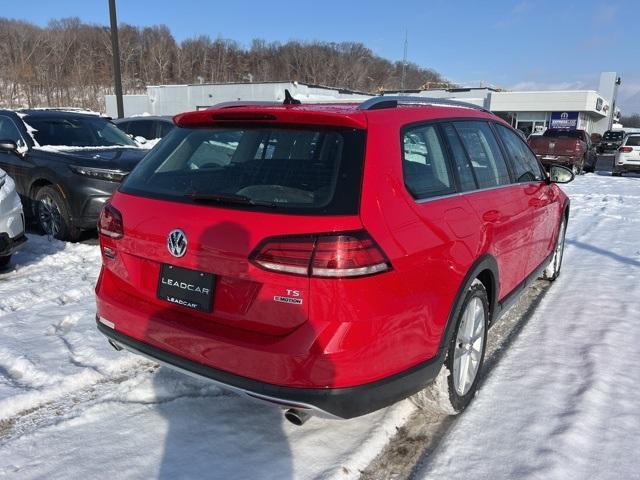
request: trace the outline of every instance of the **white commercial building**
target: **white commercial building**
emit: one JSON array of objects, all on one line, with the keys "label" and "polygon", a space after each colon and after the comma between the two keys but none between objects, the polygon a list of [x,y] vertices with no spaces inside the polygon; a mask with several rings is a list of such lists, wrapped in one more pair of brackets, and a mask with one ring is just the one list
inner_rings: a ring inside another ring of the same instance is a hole
[{"label": "white commercial building", "polygon": [[615,72],[601,73],[599,90],[529,91],[506,91],[490,88],[465,88],[434,90],[419,90],[407,92],[385,92],[385,95],[415,95],[427,97],[456,99],[479,105],[496,114],[526,134],[551,128],[583,129],[590,133],[602,134],[607,130],[611,129],[613,124],[619,117],[620,112],[616,107],[617,88],[621,80]]},{"label": "white commercial building", "polygon": [[[583,129],[590,133],[603,133],[611,127],[620,114],[615,105],[618,86],[621,80],[615,72],[606,72],[601,74],[599,90],[533,91],[506,91],[490,88],[465,88],[434,90],[419,90],[399,92],[386,91],[383,95],[414,95],[428,97],[457,99],[481,106],[493,112],[526,134],[552,127],[562,128]],[[292,96],[304,103],[342,101],[362,102],[373,95],[365,93],[295,82],[262,82],[255,83],[172,85],[148,86],[146,95],[124,95],[124,115],[129,116],[146,114],[153,115],[174,115],[182,112],[207,108],[218,103],[232,101],[284,101],[286,89]],[[106,115],[117,117],[115,95],[106,95]]]},{"label": "white commercial building", "polygon": [[[335,88],[313,85],[297,82],[261,82],[251,83],[203,84],[147,86],[147,94],[137,95],[123,95],[124,117],[143,114],[156,115],[174,115],[183,112],[207,108],[219,103],[231,101],[283,101],[285,97],[285,90],[289,90],[292,96],[302,102],[363,101],[371,97],[370,94]],[[117,117],[117,111],[115,95],[105,95],[106,113],[113,118]]]}]

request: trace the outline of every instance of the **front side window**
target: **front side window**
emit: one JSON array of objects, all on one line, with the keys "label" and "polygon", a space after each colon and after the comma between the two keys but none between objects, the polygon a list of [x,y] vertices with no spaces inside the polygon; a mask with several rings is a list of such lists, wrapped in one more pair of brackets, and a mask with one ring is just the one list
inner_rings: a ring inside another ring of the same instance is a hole
[{"label": "front side window", "polygon": [[0,140],[10,140],[18,145],[22,141],[22,137],[18,129],[12,120],[8,117],[4,116],[0,116]]},{"label": "front side window", "polygon": [[490,188],[510,184],[511,180],[506,163],[491,129],[488,123],[479,121],[464,121],[460,122],[455,122],[454,125],[461,139],[469,158],[478,183],[479,188]]},{"label": "front side window", "polygon": [[408,190],[414,198],[420,199],[452,193],[455,191],[445,154],[435,126],[429,125],[410,129],[404,132],[402,137],[403,145],[403,175],[405,184]]},{"label": "front side window", "polygon": [[268,209],[274,211],[309,213],[354,214],[358,212],[364,150],[364,132],[360,130],[329,128],[287,128],[246,126],[248,127],[192,129],[176,128],[141,161],[122,186],[122,192],[191,203],[231,206],[247,209]]},{"label": "front side window", "polygon": [[514,169],[515,176],[517,182],[530,182],[543,180],[542,171],[535,157],[528,147],[524,143],[516,134],[507,128],[501,125],[496,125],[497,132],[503,142],[508,154],[510,155]]}]

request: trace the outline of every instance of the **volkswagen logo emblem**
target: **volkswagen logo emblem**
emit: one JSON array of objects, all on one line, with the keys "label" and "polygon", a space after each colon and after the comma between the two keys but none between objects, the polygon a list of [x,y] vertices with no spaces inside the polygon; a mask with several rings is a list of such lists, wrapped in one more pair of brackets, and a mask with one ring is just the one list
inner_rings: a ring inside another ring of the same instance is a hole
[{"label": "volkswagen logo emblem", "polygon": [[173,229],[169,234],[167,240],[167,247],[170,253],[175,257],[182,257],[186,253],[187,247],[187,238],[185,234],[182,230],[178,229]]}]

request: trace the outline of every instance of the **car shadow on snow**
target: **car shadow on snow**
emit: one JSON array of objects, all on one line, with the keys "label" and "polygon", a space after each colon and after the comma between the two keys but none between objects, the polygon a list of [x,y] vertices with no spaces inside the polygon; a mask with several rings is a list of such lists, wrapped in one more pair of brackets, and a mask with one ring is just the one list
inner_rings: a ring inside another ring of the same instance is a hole
[{"label": "car shadow on snow", "polygon": [[[159,403],[158,410],[166,419],[168,426],[164,444],[164,451],[158,475],[159,479],[192,478],[235,478],[286,479],[293,478],[293,450],[285,431],[300,428],[287,424],[281,408],[217,388],[205,380],[196,379],[190,381],[217,392],[213,398],[184,398],[173,401]],[[229,271],[230,266],[213,268],[210,263],[215,261],[216,254],[223,254],[225,259],[232,258],[244,259],[251,246],[249,234],[244,227],[234,222],[223,222],[204,231],[201,237],[189,245],[215,245],[219,250],[208,250],[206,255],[199,254],[199,271],[209,271],[227,268],[227,274],[235,278],[246,278],[247,264],[240,261],[234,265],[241,270]],[[192,352],[203,353],[212,359],[229,355],[222,344],[213,346],[188,336],[199,328],[192,317],[184,320],[185,328],[184,333],[167,335],[148,329],[146,334],[153,344],[160,338],[174,345],[186,345]],[[248,307],[253,312],[273,311],[273,305],[264,301],[262,305],[256,291],[248,305],[240,309],[239,316],[245,316]],[[166,394],[168,376],[157,374],[154,380],[154,387],[159,398]],[[176,312],[190,313],[182,307],[170,307],[156,312],[159,318],[176,318]],[[212,323],[212,329],[205,329],[213,335],[226,331],[228,335],[234,327],[221,327]],[[235,300],[239,305],[244,301],[243,292],[239,292]],[[224,364],[242,364],[227,358]],[[282,371],[282,377],[291,376],[293,372]],[[215,288],[221,288],[218,275]],[[278,366],[262,364],[264,369]],[[213,311],[215,316],[217,306],[214,300]]]},{"label": "car shadow on snow", "polygon": [[640,267],[640,261],[632,258],[626,257],[604,249],[588,244],[575,240],[566,240],[566,243],[581,249],[594,253],[608,257],[618,262],[636,267]]},{"label": "car shadow on snow", "polygon": [[179,379],[183,374],[162,367],[154,378],[154,387],[158,401],[156,409],[164,418],[167,423],[163,452],[157,478],[165,480],[181,478],[222,478],[227,479],[262,478],[284,479],[293,478],[292,453],[284,430],[282,413],[277,407],[261,404],[244,397],[217,388],[205,380],[187,378]]}]

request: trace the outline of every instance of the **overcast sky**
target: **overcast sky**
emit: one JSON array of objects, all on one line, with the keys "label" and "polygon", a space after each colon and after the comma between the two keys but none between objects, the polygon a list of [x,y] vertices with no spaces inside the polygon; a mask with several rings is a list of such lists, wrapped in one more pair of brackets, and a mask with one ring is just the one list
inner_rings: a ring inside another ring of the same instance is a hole
[{"label": "overcast sky", "polygon": [[[240,0],[213,1],[201,0],[118,0],[119,21],[137,25],[167,24],[178,41],[200,34],[233,39],[246,46],[256,37],[270,41],[302,40],[347,41],[362,42],[375,52],[392,60],[402,59],[405,29],[408,33],[408,56],[410,61],[436,70],[450,80],[468,86],[476,86],[481,83],[513,89],[550,89],[597,88],[600,71],[617,71],[623,78],[618,102],[624,113],[640,112],[640,0],[614,0],[552,1],[534,0],[481,2],[470,0],[367,1],[329,0],[320,1]],[[108,24],[108,0],[30,0],[26,2],[3,2],[0,16],[22,19],[44,26],[50,19],[76,16],[89,23]]]}]

